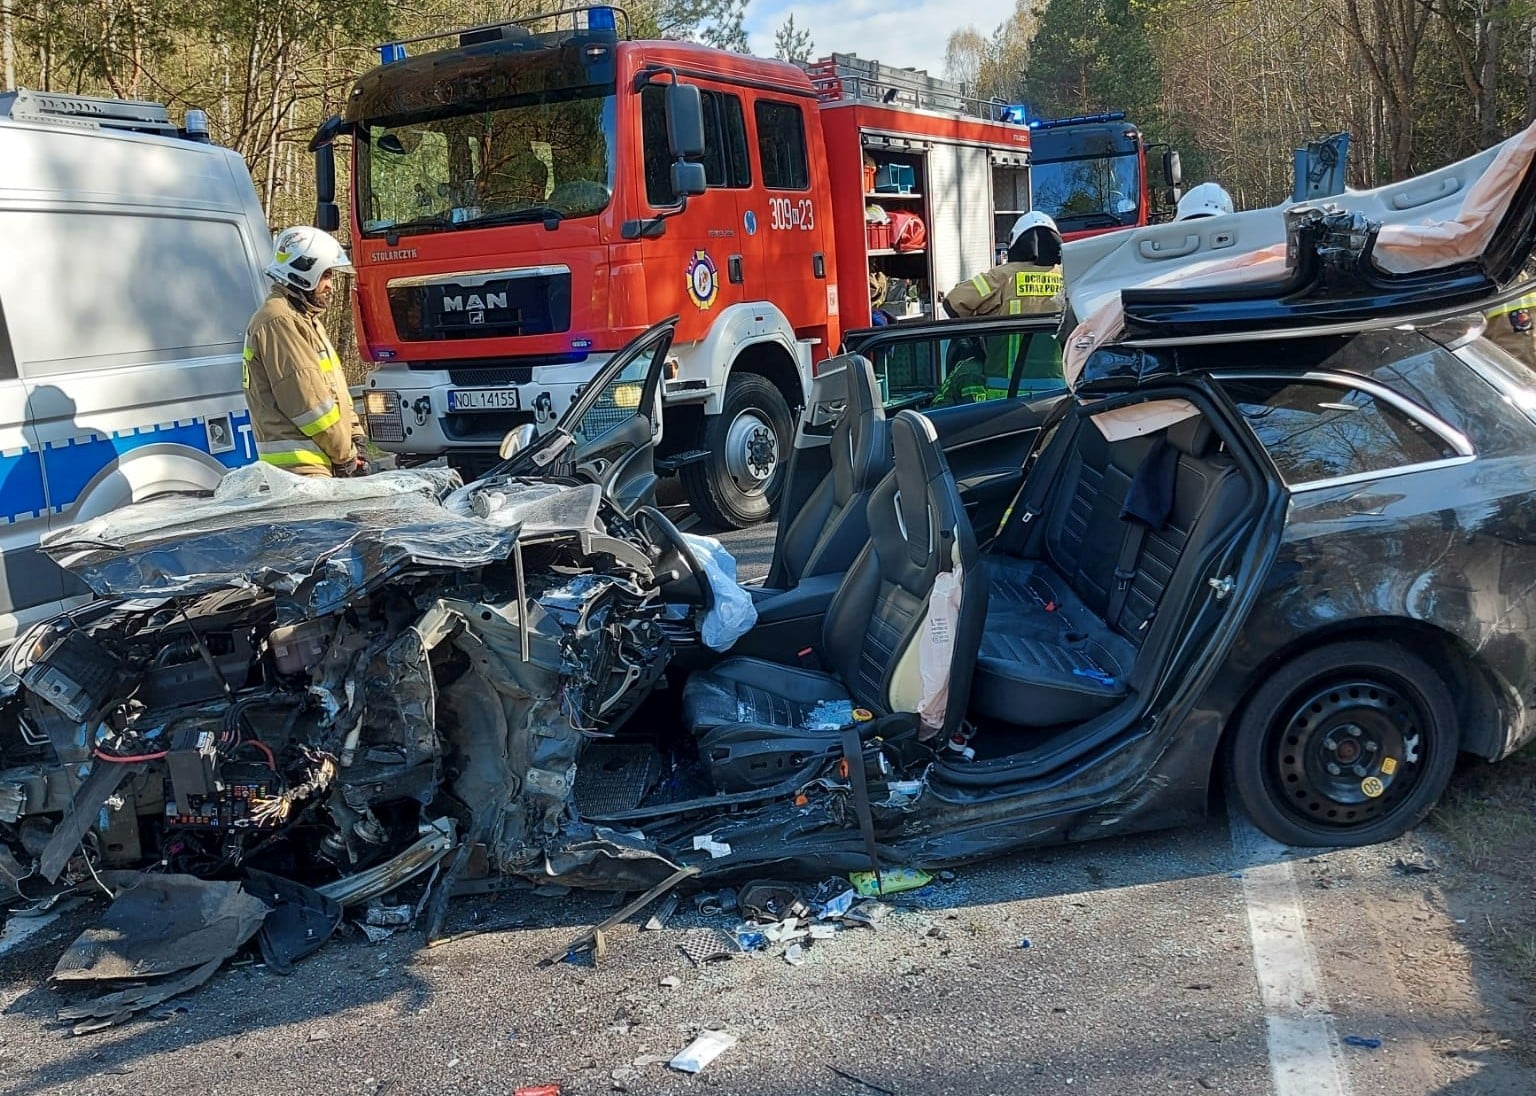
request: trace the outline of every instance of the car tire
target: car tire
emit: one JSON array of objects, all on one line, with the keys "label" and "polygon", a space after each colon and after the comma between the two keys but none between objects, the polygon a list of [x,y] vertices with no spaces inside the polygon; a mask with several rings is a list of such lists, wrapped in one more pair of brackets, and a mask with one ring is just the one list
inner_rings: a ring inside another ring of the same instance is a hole
[{"label": "car tire", "polygon": [[704,522],[719,528],[742,528],[769,520],[782,490],[793,434],[790,408],[775,384],[759,374],[737,373],[728,380],[721,414],[703,418],[696,448],[707,451],[711,456],[683,466],[679,472],[692,507]]},{"label": "car tire", "polygon": [[1262,831],[1283,844],[1312,847],[1365,845],[1393,839],[1422,821],[1444,791],[1452,775],[1459,744],[1455,707],[1444,681],[1428,663],[1393,643],[1351,641],[1326,645],[1296,657],[1270,676],[1250,698],[1229,742],[1226,759],[1227,785]]}]

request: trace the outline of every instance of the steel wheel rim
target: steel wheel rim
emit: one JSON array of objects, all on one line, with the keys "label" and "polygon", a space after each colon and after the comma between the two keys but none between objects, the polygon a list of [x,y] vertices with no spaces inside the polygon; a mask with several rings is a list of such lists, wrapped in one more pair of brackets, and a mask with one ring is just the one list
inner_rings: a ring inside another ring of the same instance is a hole
[{"label": "steel wheel rim", "polygon": [[763,493],[778,467],[778,439],[770,421],[756,409],[747,408],[737,413],[727,429],[725,441],[725,457],[727,470],[738,490],[747,495]]},{"label": "steel wheel rim", "polygon": [[1265,750],[1266,775],[1278,802],[1293,816],[1309,824],[1342,829],[1361,825],[1389,815],[1419,784],[1431,745],[1424,734],[1428,722],[1421,702],[1404,685],[1363,677],[1352,677],[1298,694],[1301,698],[1271,730]]}]

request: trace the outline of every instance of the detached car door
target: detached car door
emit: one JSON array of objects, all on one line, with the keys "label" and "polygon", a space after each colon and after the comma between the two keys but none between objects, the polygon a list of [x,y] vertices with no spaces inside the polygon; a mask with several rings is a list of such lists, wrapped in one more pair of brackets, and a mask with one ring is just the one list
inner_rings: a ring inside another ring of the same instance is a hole
[{"label": "detached car door", "polygon": [[514,475],[571,477],[597,483],[611,502],[628,514],[640,506],[654,504],[657,477],[653,453],[661,435],[659,386],[662,371],[674,338],[678,318],[674,315],[650,328],[615,354],[571,403],[554,428],[528,449],[512,456],[505,470]]}]

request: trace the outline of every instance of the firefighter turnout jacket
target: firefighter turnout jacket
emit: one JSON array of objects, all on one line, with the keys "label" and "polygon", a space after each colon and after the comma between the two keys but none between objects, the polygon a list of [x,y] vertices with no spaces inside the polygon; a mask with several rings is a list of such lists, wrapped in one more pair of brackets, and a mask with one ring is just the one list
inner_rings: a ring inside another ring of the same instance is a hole
[{"label": "firefighter turnout jacket", "polygon": [[349,468],[358,460],[355,439],[362,436],[338,356],[325,331],[317,309],[276,286],[248,325],[244,350],[243,382],[260,460],[297,474],[332,475],[335,468]]},{"label": "firefighter turnout jacket", "polygon": [[1529,294],[1514,301],[1504,303],[1486,313],[1485,336],[1530,368],[1536,368],[1536,294]]},{"label": "firefighter turnout jacket", "polygon": [[[1001,317],[1055,313],[1064,305],[1063,280],[1060,266],[1044,267],[1028,263],[1005,263],[960,283],[944,296],[945,309],[954,317]],[[936,407],[1008,396],[1016,373],[1021,377],[1047,371],[1059,373],[1059,351],[1051,338],[1027,339],[1015,334],[979,337],[985,348],[981,360],[966,359],[949,368],[934,400]],[[1035,361],[1048,351],[1050,362]]]},{"label": "firefighter turnout jacket", "polygon": [[1005,263],[960,283],[947,293],[944,299],[949,311],[956,317],[1009,316],[1058,312],[1062,305],[1063,278],[1060,266],[1047,268],[1026,263]]}]

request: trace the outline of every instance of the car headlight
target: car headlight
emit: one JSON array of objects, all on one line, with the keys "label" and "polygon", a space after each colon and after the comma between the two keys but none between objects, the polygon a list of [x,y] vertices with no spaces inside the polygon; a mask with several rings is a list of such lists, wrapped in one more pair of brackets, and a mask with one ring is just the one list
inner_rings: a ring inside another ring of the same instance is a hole
[{"label": "car headlight", "polygon": [[396,391],[372,389],[363,394],[367,433],[372,440],[379,442],[403,442],[404,434],[400,397]]}]

